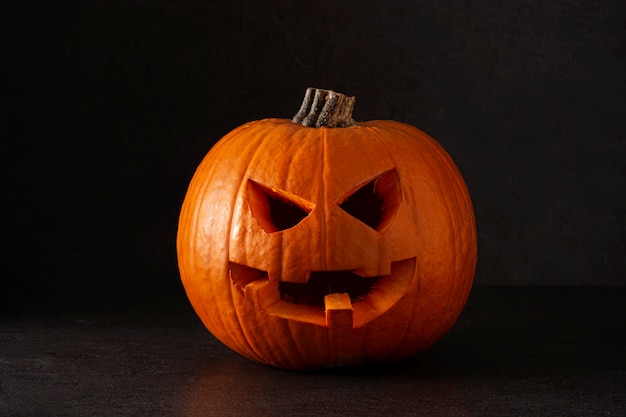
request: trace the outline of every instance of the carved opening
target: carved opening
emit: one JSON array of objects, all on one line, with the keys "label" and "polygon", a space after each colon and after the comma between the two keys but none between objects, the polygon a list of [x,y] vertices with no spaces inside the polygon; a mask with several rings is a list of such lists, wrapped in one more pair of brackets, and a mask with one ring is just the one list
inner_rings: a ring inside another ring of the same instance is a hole
[{"label": "carved opening", "polygon": [[381,277],[371,277],[365,278],[350,271],[324,271],[312,272],[307,283],[279,282],[279,290],[281,299],[294,304],[315,306],[324,308],[324,296],[336,293],[347,293],[352,302],[360,301],[363,297],[369,293]]},{"label": "carved opening", "polygon": [[235,288],[238,289],[242,294],[246,286],[251,283],[259,280],[268,281],[269,279],[267,272],[236,263],[230,262],[229,265],[229,275]]},{"label": "carved opening", "polygon": [[[394,305],[406,292],[414,276],[416,267],[416,257],[391,262],[391,274],[372,277],[360,277],[353,271],[322,271],[312,272],[307,283],[300,283],[270,280],[267,272],[233,262],[229,262],[229,274],[233,285],[245,298],[267,313],[281,317],[325,326],[329,325],[327,310],[353,310],[353,327],[360,327],[378,317]],[[337,309],[337,299],[343,300]]]},{"label": "carved opening", "polygon": [[313,207],[313,205],[299,197],[280,189],[263,185],[253,180],[248,180],[247,191],[248,199],[252,213],[264,230],[271,233],[285,230],[295,226],[308,216]]},{"label": "carved opening", "polygon": [[341,199],[338,204],[341,209],[373,229],[381,233],[386,231],[397,211],[400,205],[402,198],[399,178],[394,168],[369,181],[359,186]]}]

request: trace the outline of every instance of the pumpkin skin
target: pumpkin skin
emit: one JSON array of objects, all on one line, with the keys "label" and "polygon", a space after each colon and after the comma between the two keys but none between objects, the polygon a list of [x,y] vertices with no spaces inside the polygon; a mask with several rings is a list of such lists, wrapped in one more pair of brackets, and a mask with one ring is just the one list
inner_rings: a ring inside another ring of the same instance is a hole
[{"label": "pumpkin skin", "polygon": [[470,293],[477,259],[475,220],[468,191],[454,161],[436,141],[412,126],[392,121],[372,121],[342,128],[306,127],[286,119],[267,119],[244,124],[223,137],[203,159],[192,179],[181,209],[177,239],[177,251],[182,282],[193,308],[209,331],[225,345],[253,361],[293,370],[401,360],[427,349],[443,336],[457,320]]}]

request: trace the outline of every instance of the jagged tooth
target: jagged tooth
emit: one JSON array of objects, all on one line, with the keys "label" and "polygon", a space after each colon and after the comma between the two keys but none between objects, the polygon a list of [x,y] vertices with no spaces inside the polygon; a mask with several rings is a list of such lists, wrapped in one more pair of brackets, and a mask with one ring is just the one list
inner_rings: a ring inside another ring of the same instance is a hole
[{"label": "jagged tooth", "polygon": [[350,271],[356,275],[363,277],[367,277],[366,271],[365,268],[358,268],[356,269],[352,269],[354,270]]},{"label": "jagged tooth", "polygon": [[280,296],[278,291],[276,282],[264,279],[251,282],[245,286],[244,290],[245,298],[253,303],[258,309],[265,310],[270,305],[279,300]]},{"label": "jagged tooth", "polygon": [[377,271],[377,275],[383,276],[387,276],[392,274],[392,263],[390,262],[388,263],[386,263],[384,267],[380,268],[378,272]]},{"label": "jagged tooth", "polygon": [[308,282],[312,272],[310,271],[304,271],[304,282],[306,283]]},{"label": "jagged tooth", "polygon": [[391,263],[387,263],[376,267],[365,267],[357,268],[350,271],[358,276],[365,277],[385,276],[391,274]]},{"label": "jagged tooth", "polygon": [[341,328],[350,329],[353,327],[353,307],[349,295],[346,293],[332,293],[334,294],[329,294],[324,297],[326,320],[327,327],[337,329]]}]

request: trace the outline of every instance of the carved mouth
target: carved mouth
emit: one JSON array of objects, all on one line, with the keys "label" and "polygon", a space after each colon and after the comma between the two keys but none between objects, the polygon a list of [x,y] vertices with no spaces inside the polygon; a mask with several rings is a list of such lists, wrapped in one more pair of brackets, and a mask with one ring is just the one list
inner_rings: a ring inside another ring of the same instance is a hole
[{"label": "carved mouth", "polygon": [[391,275],[370,277],[363,277],[351,271],[315,271],[311,273],[306,283],[269,280],[267,272],[236,263],[229,263],[229,272],[233,285],[258,308],[269,314],[293,320],[307,322],[329,327],[342,326],[359,327],[379,316],[390,308],[405,294],[414,275],[416,262],[414,258],[391,263]]},{"label": "carved mouth", "polygon": [[381,277],[363,277],[358,275],[351,271],[318,271],[312,272],[307,283],[279,282],[278,287],[281,299],[288,302],[301,305],[309,305],[324,308],[325,304],[324,300],[324,296],[336,293],[346,293],[352,303],[360,301],[372,290]]}]

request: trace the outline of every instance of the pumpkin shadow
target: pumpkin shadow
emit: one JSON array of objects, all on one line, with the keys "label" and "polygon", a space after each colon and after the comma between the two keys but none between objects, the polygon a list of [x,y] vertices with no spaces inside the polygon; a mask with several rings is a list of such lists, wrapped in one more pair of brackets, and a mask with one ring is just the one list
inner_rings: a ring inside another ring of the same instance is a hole
[{"label": "pumpkin shadow", "polygon": [[325,413],[333,415],[418,415],[433,416],[472,415],[479,412],[482,406],[467,387],[468,381],[479,367],[481,356],[480,352],[466,352],[462,346],[444,340],[422,354],[402,361],[387,363],[375,363],[346,367],[324,368],[308,371],[292,371],[252,362],[232,352],[227,354],[222,361],[200,368],[184,391],[179,408],[185,416],[244,416],[248,415],[279,416],[289,415],[316,416]]},{"label": "pumpkin shadow", "polygon": [[459,380],[447,378],[430,378],[403,371],[403,366],[413,363],[412,368],[419,365],[410,361],[387,365],[366,365],[347,368],[339,368],[302,372],[284,370],[251,362],[243,358],[229,357],[231,361],[210,367],[197,375],[185,390],[177,407],[184,416],[283,416],[287,415],[308,416],[318,416],[325,413],[333,416],[354,415],[366,416],[395,415],[425,415],[436,416],[467,415],[469,398],[463,398],[467,395]]},{"label": "pumpkin shadow", "polygon": [[[300,416],[339,415],[424,415],[429,416],[482,415],[495,405],[485,403],[486,397],[509,408],[518,394],[525,401],[540,398],[546,387],[546,381],[572,381],[599,395],[603,393],[594,385],[604,377],[603,369],[624,369],[624,357],[614,344],[623,345],[623,339],[617,338],[618,330],[624,322],[624,312],[598,304],[584,305],[586,293],[558,290],[480,289],[471,297],[466,309],[450,332],[428,350],[419,355],[400,362],[294,372],[254,363],[234,353],[221,355],[218,362],[194,369],[191,380],[180,398],[183,415],[196,416],[296,415]],[[606,354],[591,358],[584,350],[591,344]],[[572,302],[562,305],[552,302],[560,297],[570,298]],[[614,306],[621,305],[616,300],[624,294],[620,292],[612,296]],[[584,373],[593,376],[587,383],[577,376]],[[562,387],[564,395],[570,392],[568,387]]]}]

